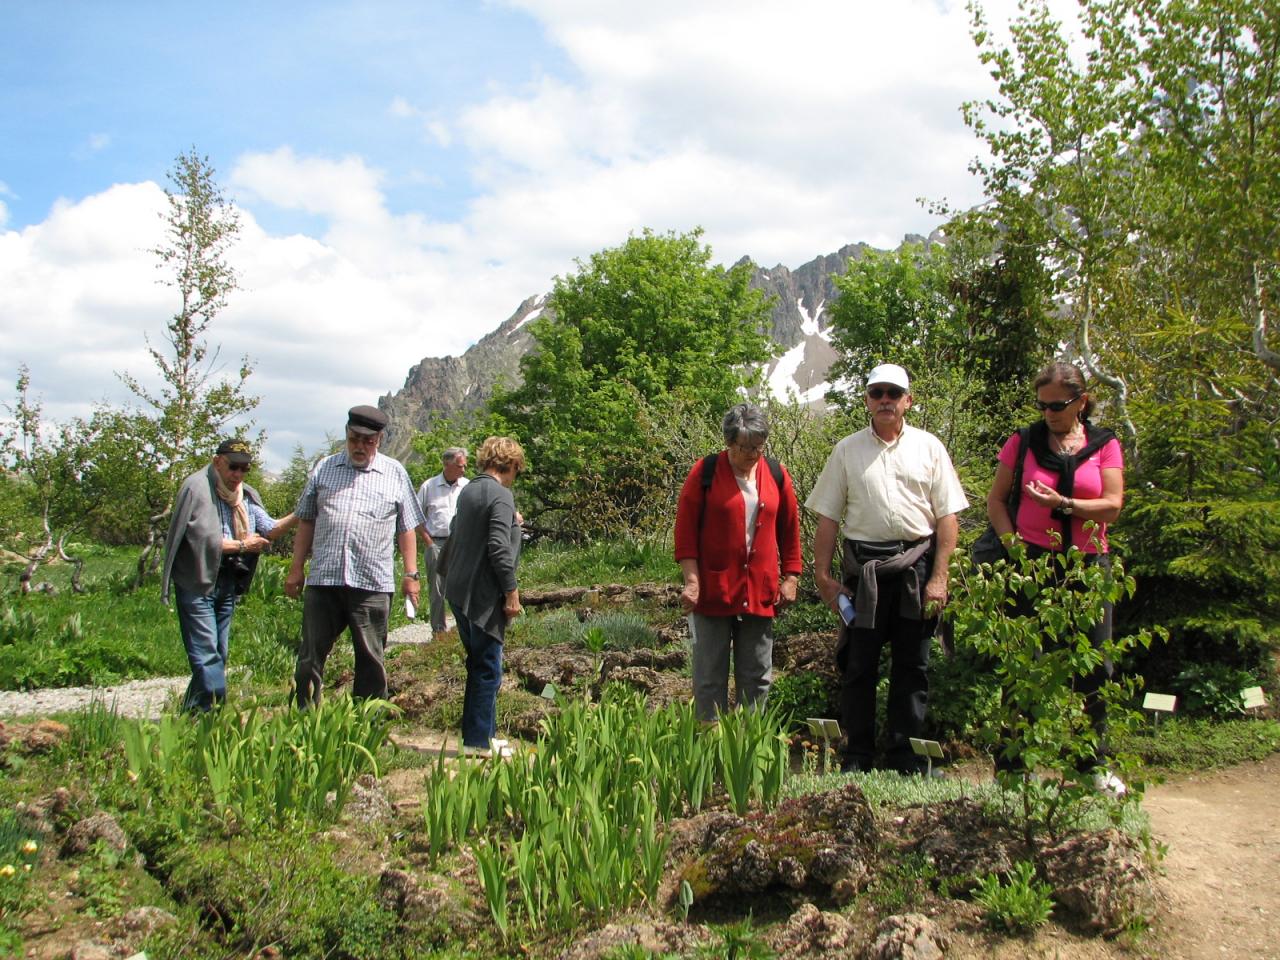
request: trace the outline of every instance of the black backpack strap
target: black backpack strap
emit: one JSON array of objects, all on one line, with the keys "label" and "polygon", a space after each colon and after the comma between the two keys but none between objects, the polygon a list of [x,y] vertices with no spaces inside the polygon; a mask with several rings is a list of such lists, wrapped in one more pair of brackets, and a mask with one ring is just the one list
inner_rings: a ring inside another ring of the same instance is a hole
[{"label": "black backpack strap", "polygon": [[1017,430],[1018,442],[1017,455],[1014,468],[1012,485],[1007,502],[1011,520],[1016,530],[1017,514],[1021,497],[1025,458],[1028,448],[1029,428],[1024,427]]},{"label": "black backpack strap", "polygon": [[[776,542],[780,558],[785,518],[783,507],[784,476],[782,466],[779,461],[766,455],[765,461],[778,491],[779,499],[779,508],[776,515]],[[701,486],[703,490],[703,502],[699,516],[699,530],[702,526],[702,518],[705,512],[706,491],[712,486],[719,455],[717,451],[704,457],[701,462]]]}]

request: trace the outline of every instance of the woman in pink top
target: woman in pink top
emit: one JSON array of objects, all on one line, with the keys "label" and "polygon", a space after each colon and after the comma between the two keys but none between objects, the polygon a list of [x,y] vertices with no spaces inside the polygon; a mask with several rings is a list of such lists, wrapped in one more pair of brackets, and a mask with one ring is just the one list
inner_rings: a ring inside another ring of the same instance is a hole
[{"label": "woman in pink top", "polygon": [[[987,513],[993,528],[1002,536],[1015,531],[1032,557],[1076,547],[1088,554],[1091,562],[1108,563],[1106,527],[1120,516],[1124,491],[1122,449],[1113,432],[1088,422],[1093,406],[1081,370],[1071,363],[1054,362],[1039,372],[1034,384],[1042,420],[1027,427],[1023,453],[1022,484],[1015,517],[1009,515],[1008,502],[1016,469],[1020,440],[1017,432],[1008,439],[1000,452],[996,475],[987,498]],[[1100,735],[1099,767],[1105,754],[1103,705],[1091,695],[1113,674],[1110,661],[1080,684],[1088,699],[1087,709]],[[1111,637],[1113,609],[1107,603],[1102,621],[1093,628],[1091,638],[1097,647]],[[1126,791],[1123,782],[1103,769],[1094,777],[1099,787],[1117,795]]]}]

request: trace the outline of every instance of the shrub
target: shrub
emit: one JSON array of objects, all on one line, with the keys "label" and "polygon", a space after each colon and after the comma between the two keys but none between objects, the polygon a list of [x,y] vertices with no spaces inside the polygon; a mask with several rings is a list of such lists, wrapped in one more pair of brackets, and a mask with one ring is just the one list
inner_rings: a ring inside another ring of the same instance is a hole
[{"label": "shrub", "polygon": [[825,678],[820,674],[808,671],[782,674],[775,677],[770,688],[768,701],[771,708],[776,710],[783,723],[793,730],[803,728],[807,717],[826,717],[831,715],[831,696]]},{"label": "shrub", "polygon": [[1244,710],[1243,690],[1258,684],[1255,677],[1247,671],[1218,663],[1197,663],[1183,669],[1174,680],[1174,689],[1178,693],[1181,712],[1188,716],[1221,719],[1238,717]]},{"label": "shrub", "polygon": [[980,881],[974,897],[983,906],[985,919],[995,929],[1021,933],[1030,932],[1046,923],[1054,908],[1049,885],[1036,879],[1034,865],[1026,860],[1016,863],[1003,883],[998,874],[989,874]]}]

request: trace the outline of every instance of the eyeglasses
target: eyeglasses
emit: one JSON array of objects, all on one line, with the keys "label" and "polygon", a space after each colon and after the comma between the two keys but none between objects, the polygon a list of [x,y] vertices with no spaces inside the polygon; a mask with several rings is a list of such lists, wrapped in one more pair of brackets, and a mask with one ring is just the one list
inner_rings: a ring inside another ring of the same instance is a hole
[{"label": "eyeglasses", "polygon": [[226,468],[229,472],[242,473],[246,473],[250,470],[251,466],[250,464],[238,464],[228,463]]},{"label": "eyeglasses", "polygon": [[740,452],[747,455],[751,455],[755,456],[762,455],[765,447],[765,442],[755,445],[748,445],[735,442],[731,445]]},{"label": "eyeglasses", "polygon": [[358,445],[369,446],[376,446],[380,438],[380,434],[361,435],[362,434],[347,434],[347,441]]},{"label": "eyeglasses", "polygon": [[900,399],[904,396],[905,392],[902,388],[894,386],[888,387],[872,387],[867,390],[867,395],[873,400],[880,400],[886,395],[891,399],[895,401]]},{"label": "eyeglasses", "polygon": [[1068,400],[1052,401],[1042,401],[1038,399],[1035,402],[1036,406],[1041,412],[1046,411],[1061,412],[1079,400],[1081,395],[1078,395]]}]

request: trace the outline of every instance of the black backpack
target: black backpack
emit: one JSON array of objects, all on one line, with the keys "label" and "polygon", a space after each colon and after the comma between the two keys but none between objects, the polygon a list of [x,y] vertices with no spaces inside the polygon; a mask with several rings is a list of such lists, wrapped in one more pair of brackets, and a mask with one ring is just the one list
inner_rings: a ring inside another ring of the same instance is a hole
[{"label": "black backpack", "polygon": [[[780,496],[779,508],[776,517],[776,541],[780,558],[783,539],[783,525],[784,513],[782,509],[781,496],[784,489],[784,477],[782,467],[779,461],[766,455],[764,460],[774,480]],[[703,489],[703,508],[705,504],[706,491],[711,487],[717,466],[719,452],[708,455],[702,459],[701,485]],[[699,514],[699,531],[702,525],[703,509]]]}]

